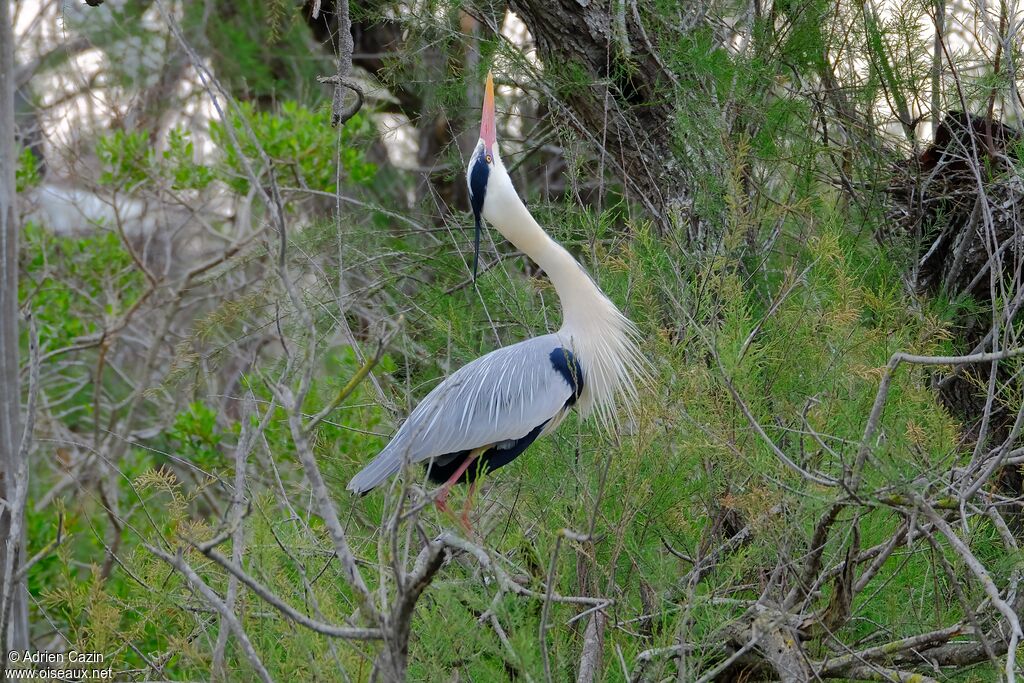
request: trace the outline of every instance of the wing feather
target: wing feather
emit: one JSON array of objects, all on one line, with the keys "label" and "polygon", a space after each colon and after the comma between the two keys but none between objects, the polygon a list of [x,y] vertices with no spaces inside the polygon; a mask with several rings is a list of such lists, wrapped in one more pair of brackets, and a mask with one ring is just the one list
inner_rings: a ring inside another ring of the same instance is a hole
[{"label": "wing feather", "polygon": [[563,344],[556,335],[550,334],[498,349],[462,367],[442,382],[421,401],[385,448],[349,482],[348,489],[359,494],[370,490],[401,469],[404,463],[417,463],[448,454],[525,436],[536,427],[558,415],[572,395],[572,389],[550,362],[550,353]]}]

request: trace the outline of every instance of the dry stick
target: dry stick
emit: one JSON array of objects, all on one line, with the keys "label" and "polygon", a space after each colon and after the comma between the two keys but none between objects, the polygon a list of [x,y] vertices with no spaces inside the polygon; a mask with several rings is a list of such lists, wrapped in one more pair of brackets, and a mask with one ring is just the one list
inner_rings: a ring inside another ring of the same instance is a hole
[{"label": "dry stick", "polygon": [[1002,540],[1007,551],[1015,555],[1018,553],[1019,548],[1018,544],[1006,522],[996,507],[996,503],[989,501],[982,512],[985,516],[989,518]]},{"label": "dry stick", "polygon": [[600,671],[604,637],[604,631],[607,618],[603,612],[597,611],[591,616],[584,634],[584,640],[577,678],[577,683],[591,683],[596,680]]},{"label": "dry stick", "polygon": [[380,630],[338,626],[314,620],[293,608],[239,566],[212,548],[200,543],[187,541],[205,556],[219,565],[240,581],[255,594],[287,617],[302,626],[323,635],[351,640],[377,640],[383,637]]},{"label": "dry stick", "polygon": [[566,626],[570,626],[577,621],[587,617],[595,613],[599,613],[606,608],[608,603],[603,603],[589,608],[570,618],[565,623]]},{"label": "dry stick", "polygon": [[[945,573],[973,631],[977,636],[982,648],[992,664],[998,668],[994,652],[987,639],[977,619],[975,610],[970,604],[961,588],[958,576],[946,558],[944,552],[936,540],[935,528],[933,524],[927,523],[923,524],[918,521],[920,512],[917,507],[913,507],[908,516],[904,542],[908,547],[922,537],[930,546],[938,563]],[[884,588],[888,583],[887,579],[872,595],[867,598],[867,602],[871,602]],[[909,554],[904,560],[903,565],[909,560]]]},{"label": "dry stick", "polygon": [[601,599],[582,596],[564,596],[553,591],[542,593],[526,588],[512,580],[510,576],[499,566],[493,562],[485,549],[467,540],[446,532],[435,540],[448,547],[468,553],[485,569],[494,574],[500,590],[520,596],[542,599],[555,603],[607,607],[615,602],[610,599]]},{"label": "dry stick", "polygon": [[[973,497],[989,478],[994,471],[1002,464],[1009,453],[1006,449],[1015,442],[1024,424],[1024,403],[1022,403],[1009,434],[1002,444],[990,452],[991,462],[968,488],[959,495],[962,502]],[[989,402],[993,400],[995,392],[989,391]]]},{"label": "dry stick", "polygon": [[385,637],[385,646],[375,665],[371,680],[375,680],[378,674],[383,673],[387,680],[403,680],[406,676],[409,638],[411,631],[413,614],[417,602],[422,593],[429,585],[443,564],[445,547],[442,542],[434,541],[423,548],[419,554],[413,571],[404,578],[398,572],[398,588],[389,617]]},{"label": "dry stick", "polygon": [[865,553],[861,553],[861,557],[877,549],[877,554],[869,567],[861,573],[855,582],[852,591],[855,596],[864,590],[868,584],[881,569],[895,550],[907,540],[911,526],[899,528],[885,544],[880,544]]},{"label": "dry stick", "polygon": [[[981,454],[985,444],[988,440],[988,434],[991,424],[991,417],[997,391],[998,364],[997,360],[990,363],[988,385],[986,393],[986,399],[983,410],[981,423],[975,440],[975,444],[970,463],[978,462],[977,461]],[[963,527],[965,532],[967,531],[966,520],[964,517],[963,522]]]},{"label": "dry stick", "polygon": [[[22,635],[10,631],[12,621],[17,615],[12,614],[15,602],[22,602],[15,599],[15,591],[22,589],[27,595],[27,589],[18,578],[23,568],[18,566],[19,560],[25,553],[24,532],[25,510],[28,494],[29,464],[29,454],[35,423],[39,384],[39,347],[37,330],[33,318],[29,315],[28,322],[30,373],[27,413],[18,449],[17,469],[14,473],[14,494],[9,501],[0,498],[0,516],[9,516],[8,537],[0,541],[7,545],[4,555],[3,578],[0,600],[0,642],[6,650],[14,638]],[[4,664],[0,665],[0,676],[5,672],[6,660],[4,656]]]},{"label": "dry stick", "polygon": [[776,592],[775,586],[787,570],[787,563],[780,561],[776,566],[756,602],[747,609],[745,616],[754,615],[750,628],[753,637],[761,643],[759,649],[763,658],[774,669],[783,683],[795,683],[809,680],[812,674],[810,664],[800,645],[796,632],[801,618],[768,602],[768,596]]},{"label": "dry stick", "polygon": [[[422,559],[426,551],[435,547],[446,547],[463,551],[474,557],[481,567],[491,572],[497,580],[499,591],[492,603],[492,608],[485,612],[483,616],[490,616],[501,638],[504,632],[494,617],[494,608],[500,595],[504,592],[526,597],[542,598],[544,602],[540,636],[544,655],[546,680],[551,680],[550,666],[544,645],[546,637],[546,627],[551,603],[589,605],[596,609],[603,609],[614,603],[612,600],[591,598],[582,596],[563,596],[553,591],[553,576],[554,564],[562,539],[568,535],[579,536],[565,529],[557,537],[556,546],[548,576],[548,584],[543,594],[526,588],[513,581],[503,569],[493,562],[485,549],[467,540],[446,532],[435,539],[421,554],[421,558],[417,563],[417,567],[431,565]],[[514,654],[510,644],[507,649]],[[417,571],[413,571],[413,577],[417,576]]]},{"label": "dry stick", "polygon": [[[932,549],[935,561],[942,569],[965,616],[965,620],[970,626],[981,649],[981,653],[988,659],[994,670],[1000,669],[997,655],[1007,652],[1005,648],[999,649],[999,644],[995,647],[990,643],[989,634],[984,629],[978,615],[983,610],[988,606],[989,601],[987,597],[976,606],[972,605],[965,592],[962,578],[946,556],[946,549],[939,543],[939,534],[925,534],[920,535],[925,539]],[[1002,633],[995,630],[991,633],[998,637],[1001,645],[1006,643]],[[1012,589],[1008,589],[1006,593],[1011,594]]]},{"label": "dry stick", "polygon": [[496,615],[493,612],[489,614],[489,622],[509,656],[511,663],[518,668],[525,677],[528,683],[533,683],[533,678],[529,673],[523,669],[521,658],[512,645],[506,633],[500,623]]},{"label": "dry stick", "polygon": [[[255,442],[256,432],[249,423],[253,408],[252,398],[246,400],[241,417],[241,434],[234,453],[235,474],[234,485],[229,513],[229,526],[233,527],[232,538],[232,558],[235,564],[241,565],[244,550],[245,534],[242,519],[244,515],[246,470],[247,458]],[[223,619],[213,651],[212,669],[227,679],[227,672],[223,670],[224,660],[224,652],[227,642],[228,629],[224,628]],[[229,611],[234,610],[238,592],[238,578],[234,576],[229,578],[226,606]]]},{"label": "dry stick", "polygon": [[[280,509],[288,514],[292,520],[297,520],[312,538],[316,536],[306,521],[296,513],[289,500],[272,457],[269,456],[270,450],[265,437],[265,428],[275,413],[276,399],[271,399],[264,413],[256,433],[266,450],[274,477],[274,481],[278,487],[278,502]],[[312,585],[309,580],[305,565],[299,560],[281,540],[271,526],[271,532],[280,550],[290,561],[294,567],[302,584],[302,588],[312,610],[312,616],[321,621],[325,620]],[[330,653],[340,674],[345,681],[351,680],[341,661],[334,643],[329,641],[327,646]],[[249,394],[249,400],[254,401],[255,397],[250,389]],[[207,547],[212,548],[217,544],[208,542]]]},{"label": "dry stick", "polygon": [[781,462],[804,478],[818,484],[831,487],[838,486],[839,482],[833,478],[806,470],[796,463],[783,452],[768,435],[754,416],[733,385],[724,368],[719,357],[715,353],[715,358],[721,371],[723,380],[733,399],[740,409],[747,421],[763,441]]},{"label": "dry stick", "polygon": [[542,609],[541,620],[539,628],[539,638],[546,681],[551,683],[552,677],[546,638],[548,621],[555,574],[557,566],[557,559],[564,536],[560,533],[556,538],[556,544],[550,562],[547,577],[546,593]]},{"label": "dry stick", "polygon": [[865,664],[874,660],[889,659],[895,655],[911,650],[917,650],[926,649],[946,643],[951,639],[965,633],[966,626],[962,622],[952,626],[934,631],[905,638],[882,645],[869,648],[825,661],[815,666],[816,674],[823,677],[833,676],[847,672],[852,667]]},{"label": "dry stick", "polygon": [[401,587],[401,598],[396,605],[395,614],[411,619],[412,610],[419,597],[430,583],[444,561],[444,544],[435,541],[423,548],[417,558],[413,571],[405,577]]},{"label": "dry stick", "polygon": [[751,634],[753,635],[747,642],[728,657],[699,678],[695,683],[708,683],[713,680],[721,673],[752,649],[757,646],[760,641],[761,632]]},{"label": "dry stick", "polygon": [[1017,644],[1022,635],[1021,627],[1018,616],[1010,605],[1003,600],[995,583],[984,566],[946,522],[922,497],[916,496],[916,502],[921,510],[947,539],[952,547],[980,582],[986,594],[1011,627],[1011,634],[1007,652],[1005,674],[1009,683],[1015,681],[1015,661]]},{"label": "dry stick", "polygon": [[839,675],[830,675],[822,677],[830,677],[852,679],[868,681],[880,681],[884,683],[940,683],[936,678],[913,672],[906,672],[890,668],[876,666],[851,667],[845,672]]},{"label": "dry stick", "polygon": [[893,375],[900,362],[899,353],[892,356],[885,369],[859,446],[854,465],[847,478],[846,485],[850,493],[855,493],[859,487],[861,473],[871,450],[870,442],[878,428],[881,420],[881,416],[886,402]]},{"label": "dry stick", "polygon": [[813,580],[821,568],[821,559],[827,543],[830,530],[845,503],[841,501],[837,501],[824,513],[816,526],[811,541],[808,555],[803,572],[794,586],[784,600],[784,609],[789,609],[800,599],[809,595]]},{"label": "dry stick", "polygon": [[[663,599],[669,602],[676,602],[683,590],[692,588],[709,572],[715,567],[714,563],[719,555],[729,552],[752,535],[754,527],[761,519],[745,526],[727,540],[713,548],[708,554],[691,561],[693,565],[689,572],[676,582],[665,594]],[[784,507],[780,504],[776,504],[765,513],[764,518],[780,514]]]},{"label": "dry stick", "polygon": [[961,365],[996,361],[1024,355],[1024,347],[1008,350],[959,356],[923,356],[898,352],[892,355],[886,367],[860,443],[855,464],[847,485],[851,492],[855,492],[859,486],[862,471],[871,449],[871,440],[879,426],[893,376],[900,363],[927,365]]},{"label": "dry stick", "polygon": [[288,421],[299,459],[304,469],[320,514],[331,537],[337,555],[342,564],[346,577],[361,599],[361,606],[375,621],[379,616],[375,607],[369,590],[358,569],[355,557],[350,548],[346,536],[306,435],[301,424],[301,412],[296,404],[295,397],[288,387],[281,386],[276,389],[283,407],[288,411],[289,416]]},{"label": "dry stick", "polygon": [[632,683],[637,683],[642,680],[647,665],[656,658],[665,657],[677,657],[681,658],[685,652],[694,648],[689,644],[677,644],[675,645],[651,649],[640,652],[634,660],[634,669],[632,674],[628,674],[628,680]]},{"label": "dry stick", "polygon": [[213,590],[202,579],[188,563],[184,561],[180,549],[174,556],[170,555],[151,545],[144,544],[150,552],[166,562],[179,571],[188,581],[221,616],[227,623],[234,634],[247,658],[261,680],[265,683],[273,683],[272,679],[267,671],[238,619],[234,614]]}]

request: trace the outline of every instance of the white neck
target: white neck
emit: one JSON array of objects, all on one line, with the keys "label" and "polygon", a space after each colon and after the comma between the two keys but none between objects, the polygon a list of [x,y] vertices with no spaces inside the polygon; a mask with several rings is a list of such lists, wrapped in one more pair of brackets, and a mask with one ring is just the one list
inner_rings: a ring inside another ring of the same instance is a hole
[{"label": "white neck", "polygon": [[545,271],[557,292],[563,311],[563,324],[558,334],[579,358],[584,374],[584,390],[577,403],[578,410],[585,417],[595,410],[606,427],[616,423],[616,404],[621,405],[628,413],[637,399],[636,382],[647,379],[646,361],[639,352],[637,329],[603,293],[572,256],[546,233],[534,219],[515,191],[503,167],[488,184],[483,216],[511,242]]}]

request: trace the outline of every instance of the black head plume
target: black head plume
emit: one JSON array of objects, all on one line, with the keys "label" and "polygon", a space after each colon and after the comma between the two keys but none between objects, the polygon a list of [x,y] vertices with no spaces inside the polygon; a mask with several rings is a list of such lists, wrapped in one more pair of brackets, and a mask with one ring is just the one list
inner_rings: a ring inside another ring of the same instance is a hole
[{"label": "black head plume", "polygon": [[482,214],[490,169],[488,164],[485,160],[483,154],[479,154],[474,161],[469,176],[469,187],[470,199],[475,221],[473,276],[474,284],[477,278],[480,247],[480,240],[482,229]]},{"label": "black head plume", "polygon": [[474,254],[473,265],[473,281],[475,285],[477,279],[480,247],[480,240],[482,228],[480,215],[476,213],[475,218]]}]

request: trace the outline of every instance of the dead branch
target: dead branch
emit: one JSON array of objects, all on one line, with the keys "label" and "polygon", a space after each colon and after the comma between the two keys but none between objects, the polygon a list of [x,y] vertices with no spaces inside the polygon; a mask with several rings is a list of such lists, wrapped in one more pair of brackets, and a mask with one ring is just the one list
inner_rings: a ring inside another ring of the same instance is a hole
[{"label": "dead branch", "polygon": [[272,683],[272,680],[241,624],[232,611],[220,597],[211,589],[185,560],[180,550],[173,556],[147,544],[148,551],[166,562],[181,573],[228,625],[260,680],[266,683]]},{"label": "dead branch", "polygon": [[1010,637],[1008,645],[1005,672],[1008,681],[1012,682],[1015,678],[1016,662],[1016,647],[1022,635],[1019,619],[1013,607],[1003,599],[988,571],[960,538],[923,498],[918,497],[917,502],[920,509],[946,538],[950,545],[976,577],[991,602],[1006,620],[1010,627]]},{"label": "dead branch", "polygon": [[604,641],[604,632],[607,618],[603,612],[595,611],[589,620],[584,633],[584,639],[577,676],[577,683],[591,683],[596,680],[600,672]]},{"label": "dead branch", "polygon": [[302,626],[318,633],[332,637],[353,640],[372,640],[379,639],[383,636],[378,629],[369,629],[337,626],[316,621],[294,609],[231,560],[225,557],[212,548],[200,543],[189,542],[194,548],[226,570],[259,597],[287,617]]},{"label": "dead branch", "polygon": [[279,402],[289,415],[289,425],[297,454],[305,472],[317,504],[317,509],[327,528],[333,543],[337,557],[341,561],[346,577],[360,599],[360,605],[374,621],[378,616],[371,594],[358,568],[355,557],[348,543],[346,534],[342,526],[301,422],[301,414],[294,395],[287,386],[278,386],[277,390]]},{"label": "dead branch", "polygon": [[879,660],[888,660],[898,655],[909,652],[921,653],[948,642],[954,638],[968,633],[969,629],[962,622],[949,627],[905,638],[824,661],[814,666],[816,675],[823,677],[841,677],[852,668],[859,668]]}]

